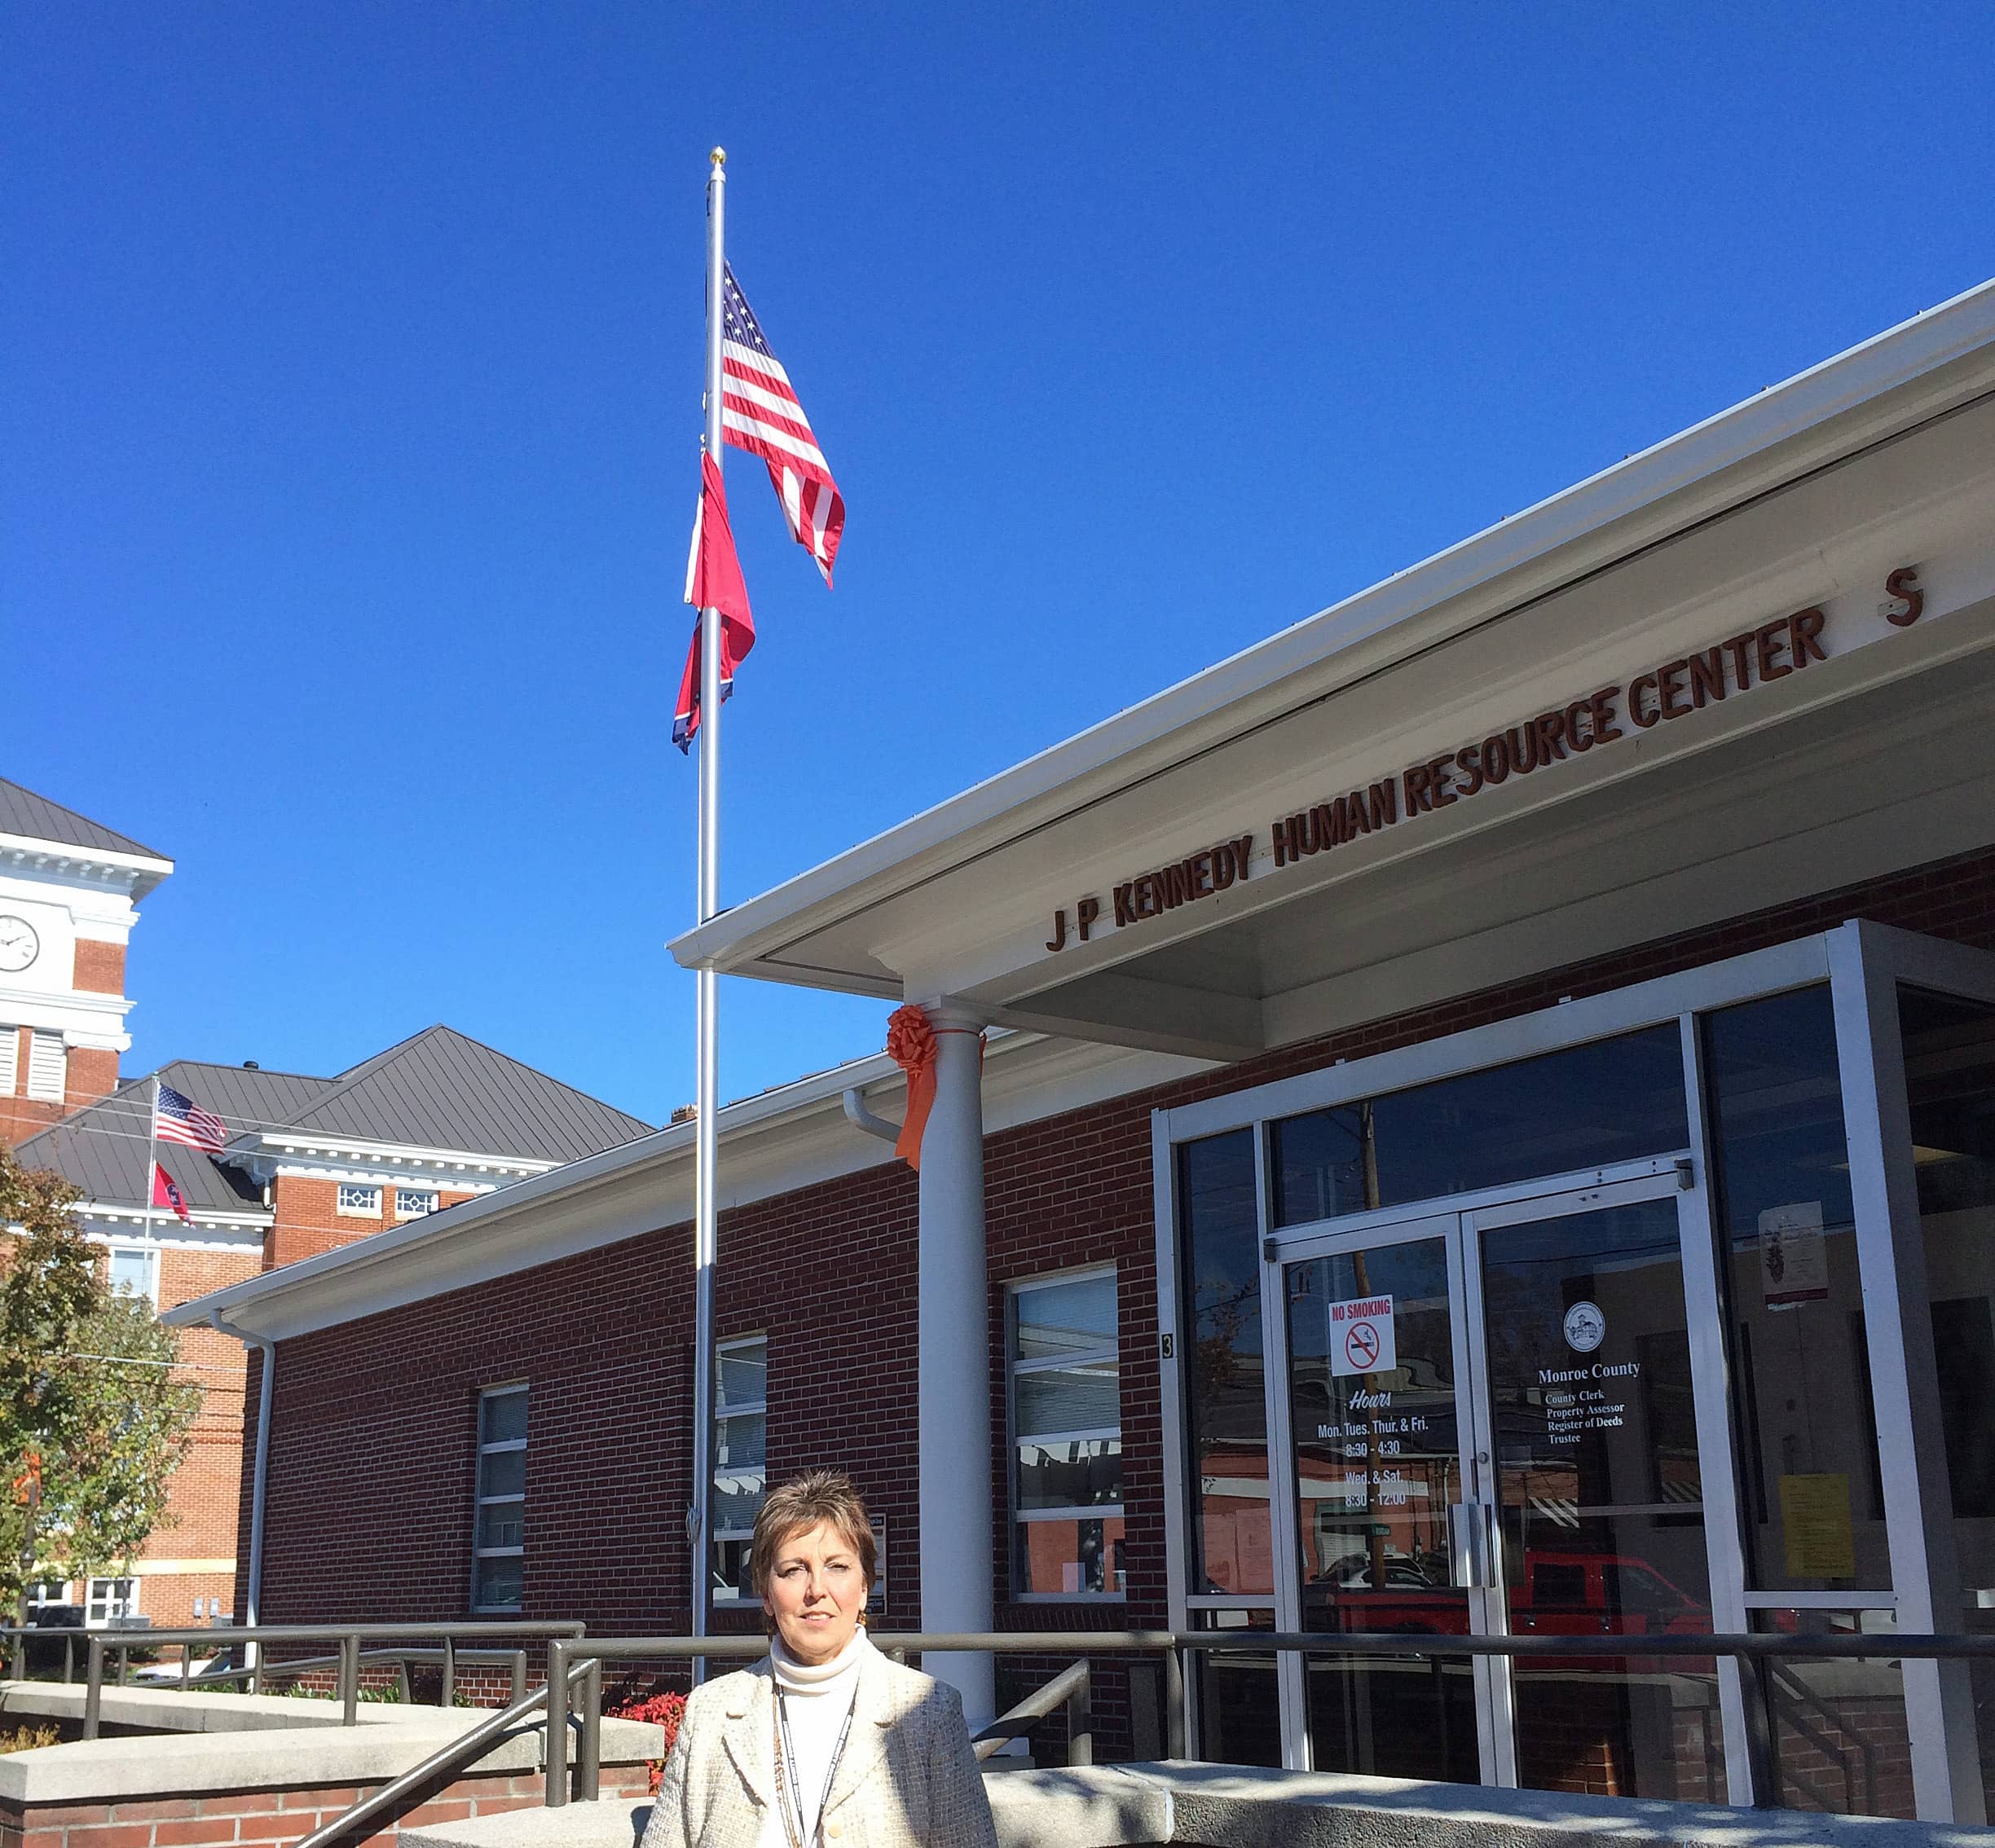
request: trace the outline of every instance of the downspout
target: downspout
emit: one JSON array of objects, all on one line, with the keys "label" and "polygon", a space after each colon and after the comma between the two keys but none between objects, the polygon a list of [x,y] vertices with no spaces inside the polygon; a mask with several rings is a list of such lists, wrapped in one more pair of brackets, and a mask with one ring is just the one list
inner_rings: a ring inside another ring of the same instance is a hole
[{"label": "downspout", "polygon": [[[275,1343],[224,1324],[218,1311],[210,1313],[209,1323],[214,1329],[258,1350],[261,1360],[257,1438],[253,1468],[248,1573],[244,1601],[245,1621],[252,1629],[259,1623],[275,1353]],[[257,1666],[260,1647],[253,1641],[245,1648],[244,1666]]]}]

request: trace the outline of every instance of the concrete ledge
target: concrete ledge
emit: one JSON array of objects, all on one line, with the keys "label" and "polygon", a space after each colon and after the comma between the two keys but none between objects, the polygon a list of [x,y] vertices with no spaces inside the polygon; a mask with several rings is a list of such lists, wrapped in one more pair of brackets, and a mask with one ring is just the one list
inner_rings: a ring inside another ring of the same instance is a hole
[{"label": "concrete ledge", "polygon": [[[1995,1848],[1995,1829],[1354,1777],[1183,1762],[1009,1773],[987,1781],[1001,1848],[1140,1848],[1169,1843],[1207,1848],[1647,1848],[1647,1845],[1684,1844],[1691,1848]],[[627,1798],[539,1809],[403,1832],[402,1848],[636,1848],[650,1806]]]},{"label": "concrete ledge", "polygon": [[[0,1799],[28,1806],[256,1790],[372,1785],[399,1775],[490,1716],[490,1709],[375,1705],[361,1708],[362,1723],[346,1728],[332,1704],[292,1699],[125,1689],[117,1718],[124,1723],[165,1726],[159,1706],[190,1700],[229,1705],[208,1708],[200,1731],[181,1727],[148,1735],[73,1741],[0,1757]],[[544,1769],[544,1729],[535,1721],[514,1729],[458,1775],[531,1772]],[[608,1766],[631,1765],[663,1756],[663,1728],[636,1722],[606,1718],[602,1724],[601,1759]],[[274,1725],[261,1709],[306,1709],[324,1705],[331,1718],[309,1712],[288,1726]],[[42,1704],[10,1705],[7,1697],[23,1684],[8,1683],[0,1693],[0,1714],[48,1713]],[[244,1701],[259,1711],[242,1715]]]},{"label": "concrete ledge", "polygon": [[[153,1728],[165,1731],[215,1732],[341,1725],[341,1707],[331,1698],[254,1695],[209,1690],[107,1686],[102,1691],[101,1714],[106,1723]],[[80,1723],[84,1714],[86,1692],[83,1684],[0,1681],[0,1718],[40,1718]],[[361,1704],[357,1712],[361,1724],[394,1723],[413,1708],[371,1702]]]},{"label": "concrete ledge", "polygon": [[[1171,1798],[1152,1781],[1119,1766],[1013,1771],[985,1780],[1000,1848],[1120,1848],[1171,1841]],[[569,1804],[558,1810],[532,1809],[402,1833],[401,1848],[634,1848],[650,1814],[650,1804],[627,1799]]]},{"label": "concrete ledge", "polygon": [[1169,1840],[1211,1848],[1633,1848],[1647,1844],[1693,1844],[1698,1848],[1995,1848],[1995,1830],[1972,1827],[1815,1815],[1788,1810],[1760,1810],[1189,1763],[1165,1763],[1129,1768],[1171,1797],[1176,1831]]}]

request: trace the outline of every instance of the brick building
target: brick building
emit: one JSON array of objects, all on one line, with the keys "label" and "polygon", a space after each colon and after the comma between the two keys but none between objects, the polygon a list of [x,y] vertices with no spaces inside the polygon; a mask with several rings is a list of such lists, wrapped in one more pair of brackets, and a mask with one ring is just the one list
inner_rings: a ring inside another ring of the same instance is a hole
[{"label": "brick building", "polygon": [[[1981,1821],[1995,1753],[1995,1687],[1958,1661],[1791,1660],[1761,1679],[1632,1639],[1755,1630],[1837,1639],[1988,1629],[1995,1594],[1995,285],[1927,314],[1447,551],[707,924],[672,946],[682,963],[914,1003],[935,1030],[934,1098],[918,1178],[875,1140],[905,1084],[881,1057],[733,1104],[721,1115],[713,1483],[693,1485],[692,1125],[680,1125],[187,1306],[264,1344],[271,1410],[251,1435],[264,1487],[244,1499],[242,1548],[266,1621],[521,1613],[636,1633],[751,1622],[739,1545],[764,1476],[829,1460],[850,1467],[884,1523],[887,1624],[1023,1634],[1127,1623],[1226,1636],[1190,1677],[1196,1750],[1215,1759]],[[1618,1657],[1372,1657],[1254,1647],[1268,1631],[1632,1639]],[[972,1657],[936,1665],[987,1711],[1006,1684]],[[1145,1700],[1111,1671],[1107,1730],[1137,1738]],[[1755,1790],[1746,1740],[1760,1717],[1777,1744],[1777,1789]],[[697,1566],[685,1511],[707,1489],[713,1525]]]},{"label": "brick building", "polygon": [[173,862],[130,838],[4,778],[0,778],[0,1138],[13,1142],[116,1089],[119,1057],[131,1044],[123,1023],[132,1004],[125,993],[125,957],[139,903],[173,871]]},{"label": "brick building", "polygon": [[[646,1124],[440,1024],[331,1078],[182,1060],[126,1084],[23,1140],[16,1152],[24,1165],[59,1172],[84,1192],[77,1209],[90,1236],[104,1247],[111,1285],[149,1297],[164,1312],[301,1259],[365,1239],[645,1133]],[[198,1322],[183,1334],[183,1362],[204,1392],[190,1455],[174,1477],[170,1515],[125,1575],[43,1590],[44,1601],[84,1603],[90,1622],[142,1615],[163,1625],[218,1616],[233,1609],[246,1362],[240,1342]],[[154,1085],[169,1086],[222,1119],[229,1138],[219,1155],[152,1137]],[[154,1155],[173,1178],[186,1207],[186,1219],[150,1202],[148,1160]]]}]

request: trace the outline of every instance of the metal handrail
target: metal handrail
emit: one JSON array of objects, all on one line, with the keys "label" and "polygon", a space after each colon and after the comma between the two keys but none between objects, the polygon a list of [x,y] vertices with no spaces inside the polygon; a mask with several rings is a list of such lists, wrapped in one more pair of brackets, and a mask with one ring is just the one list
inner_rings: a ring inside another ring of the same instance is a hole
[{"label": "metal handrail", "polygon": [[[359,1801],[338,1816],[313,1830],[297,1844],[297,1848],[327,1848],[347,1837],[372,1833],[366,1827],[377,1817],[393,1811],[405,1798],[420,1793],[434,1780],[477,1760],[487,1748],[546,1705],[548,1689],[544,1685],[491,1715],[416,1765]],[[578,1680],[589,1673],[586,1665],[573,1671]]]},{"label": "metal handrail", "polygon": [[[912,1652],[1075,1655],[1154,1654],[1165,1666],[1168,1756],[1185,1755],[1182,1654],[1284,1654],[1429,1658],[1482,1656],[1531,1659],[1678,1657],[1695,1660],[1728,1657],[1737,1663],[1744,1687],[1745,1742],[1755,1807],[1774,1807],[1778,1784],[1761,1664],[1786,1659],[1907,1660],[1995,1657],[1995,1635],[1836,1635],[1768,1633],[1473,1636],[1435,1632],[1370,1633],[1231,1630],[1224,1631],[1013,1632],[873,1636],[874,1645],[898,1659]],[[549,1684],[558,1689],[548,1711],[546,1804],[558,1807],[569,1801],[568,1691],[577,1661],[593,1665],[579,1721],[575,1794],[587,1799],[597,1795],[602,1662],[636,1660],[760,1660],[769,1647],[763,1636],[562,1639],[549,1644]],[[1029,1701],[998,1724],[1024,1716]]]},{"label": "metal handrail", "polygon": [[10,1674],[14,1679],[27,1679],[26,1651],[28,1641],[50,1642],[60,1636],[64,1642],[64,1684],[73,1683],[74,1674],[75,1643],[86,1633],[81,1630],[55,1626],[0,1625],[0,1640],[9,1640]]},{"label": "metal handrail", "polygon": [[1006,1745],[1029,1734],[1033,1723],[1064,1706],[1068,1719],[1068,1762],[1070,1767],[1093,1764],[1091,1719],[1091,1667],[1084,1657],[1037,1692],[972,1736],[973,1753],[980,1762],[990,1758]]},{"label": "metal handrail", "polygon": [[[266,1665],[265,1650],[271,1643],[333,1642],[337,1650],[336,1697],[341,1701],[343,1726],[357,1725],[363,1642],[438,1639],[444,1652],[443,1703],[448,1705],[454,1692],[455,1646],[460,1638],[487,1643],[514,1639],[522,1642],[579,1638],[587,1631],[582,1621],[516,1623],[425,1622],[322,1626],[240,1626],[89,1634],[83,1737],[94,1740],[100,1732],[104,1655],[115,1650],[120,1657],[119,1684],[123,1686],[131,1650],[165,1645],[255,1644],[258,1661],[249,1670],[253,1692],[259,1692],[266,1671],[285,1679],[288,1664]],[[515,1670],[515,1690],[524,1682],[523,1661]]]}]

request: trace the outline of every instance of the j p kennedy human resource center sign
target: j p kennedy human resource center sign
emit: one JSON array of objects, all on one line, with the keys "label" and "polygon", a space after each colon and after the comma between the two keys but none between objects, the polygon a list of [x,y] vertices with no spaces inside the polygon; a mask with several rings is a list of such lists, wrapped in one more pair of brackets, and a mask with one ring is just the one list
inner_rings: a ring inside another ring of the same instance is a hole
[{"label": "j p kennedy human resource center sign", "polygon": [[[1473,798],[1507,781],[1702,711],[1829,659],[1824,609],[1812,605],[1667,661],[1622,683],[1596,687],[1483,737],[1410,764],[1398,773],[1335,795],[1269,824],[1273,864],[1278,869]],[[1254,838],[1251,832],[1216,843],[1112,887],[1106,928],[1135,926],[1218,894],[1249,877]],[[1926,601],[1917,566],[1905,565],[1887,575],[1878,614],[1888,628],[1908,628],[1919,619]],[[1104,928],[1103,901],[1099,894],[1079,897],[1072,909],[1056,909],[1046,949],[1057,953]]]}]

